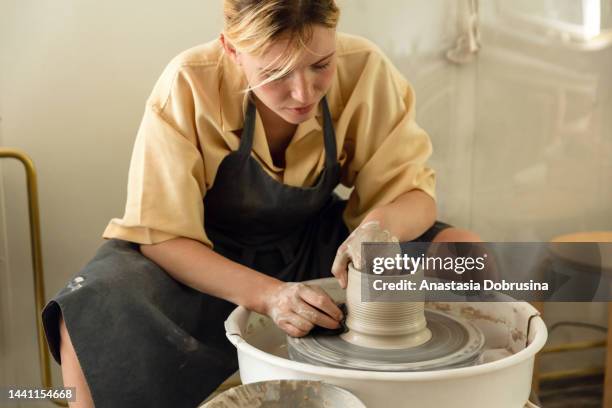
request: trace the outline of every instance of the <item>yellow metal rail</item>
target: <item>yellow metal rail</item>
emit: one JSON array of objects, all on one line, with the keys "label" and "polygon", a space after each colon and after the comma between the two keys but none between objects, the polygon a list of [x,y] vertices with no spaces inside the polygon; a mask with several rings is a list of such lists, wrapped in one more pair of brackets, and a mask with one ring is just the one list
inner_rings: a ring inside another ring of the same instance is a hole
[{"label": "yellow metal rail", "polygon": [[546,347],[541,350],[540,354],[558,353],[561,352],[583,350],[597,348],[606,347],[608,341],[604,340],[593,340],[591,341],[585,341],[569,343]]},{"label": "yellow metal rail", "polygon": [[[44,388],[52,388],[52,378],[51,374],[49,352],[46,343],[43,330],[41,313],[45,303],[44,277],[42,259],[40,225],[36,169],[30,157],[22,151],[17,149],[7,148],[0,147],[0,159],[5,158],[13,158],[19,160],[24,166],[27,180],[28,202],[30,232],[31,254],[33,270],[34,287],[39,359],[42,384]],[[52,399],[51,401],[57,405],[62,406],[67,406],[66,402]]]}]

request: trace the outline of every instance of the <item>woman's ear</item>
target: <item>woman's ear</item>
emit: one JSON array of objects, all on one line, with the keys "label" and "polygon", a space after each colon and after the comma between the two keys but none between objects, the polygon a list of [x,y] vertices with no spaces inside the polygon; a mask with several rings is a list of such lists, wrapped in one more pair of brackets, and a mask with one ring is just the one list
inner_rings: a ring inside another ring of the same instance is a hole
[{"label": "woman's ear", "polygon": [[239,65],[241,65],[240,60],[238,54],[236,50],[232,45],[225,37],[223,33],[221,33],[219,38],[222,45],[225,51],[230,57],[232,61]]}]

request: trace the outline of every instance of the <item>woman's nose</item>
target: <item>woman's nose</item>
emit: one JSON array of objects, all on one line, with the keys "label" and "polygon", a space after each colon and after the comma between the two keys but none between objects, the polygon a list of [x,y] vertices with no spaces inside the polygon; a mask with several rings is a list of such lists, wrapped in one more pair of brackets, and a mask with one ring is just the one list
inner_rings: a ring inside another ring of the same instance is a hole
[{"label": "woman's nose", "polygon": [[292,89],[291,91],[293,99],[305,105],[313,103],[314,93],[314,88],[313,81],[304,73],[300,73],[296,72],[294,76],[294,80],[292,84]]}]

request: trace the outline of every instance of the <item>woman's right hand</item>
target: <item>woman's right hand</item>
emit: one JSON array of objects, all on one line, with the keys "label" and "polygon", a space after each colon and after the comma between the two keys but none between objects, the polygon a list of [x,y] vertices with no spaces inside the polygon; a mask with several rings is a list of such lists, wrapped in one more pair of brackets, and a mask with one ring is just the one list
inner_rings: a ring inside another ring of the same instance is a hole
[{"label": "woman's right hand", "polygon": [[[348,282],[348,266],[351,262],[357,270],[362,270],[362,244],[366,242],[391,242],[398,243],[398,239],[394,236],[388,230],[383,228],[378,220],[364,222],[354,230],[340,246],[337,251],[336,256],[333,262],[331,272],[337,279],[342,289],[346,289]],[[386,255],[392,257],[401,252],[399,244],[396,246],[388,246],[380,249],[380,252],[390,252]]]},{"label": "woman's right hand", "polygon": [[318,286],[312,286],[302,283],[279,281],[265,296],[265,313],[273,320],[275,324],[289,335],[295,337],[300,337],[305,335],[316,325],[331,329],[337,329],[343,316],[342,312],[326,292]]}]

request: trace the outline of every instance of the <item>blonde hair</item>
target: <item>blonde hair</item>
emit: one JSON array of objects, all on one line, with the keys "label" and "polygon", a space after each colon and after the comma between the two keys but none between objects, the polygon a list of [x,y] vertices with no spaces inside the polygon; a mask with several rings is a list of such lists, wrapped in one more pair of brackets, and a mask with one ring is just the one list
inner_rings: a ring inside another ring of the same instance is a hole
[{"label": "blonde hair", "polygon": [[340,12],[334,0],[224,0],[224,35],[237,51],[259,56],[265,54],[272,42],[281,38],[287,40],[287,46],[284,52],[268,65],[265,69],[277,64],[280,66],[279,70],[254,87],[250,87],[246,91],[259,87],[282,77],[291,71],[306,50],[310,51],[306,45],[312,39],[313,25],[317,24],[329,28],[336,28]]}]

